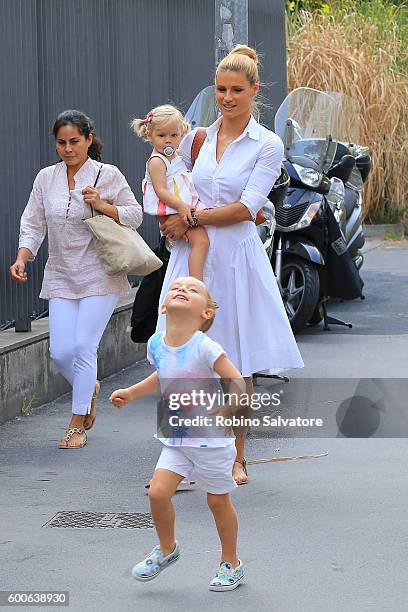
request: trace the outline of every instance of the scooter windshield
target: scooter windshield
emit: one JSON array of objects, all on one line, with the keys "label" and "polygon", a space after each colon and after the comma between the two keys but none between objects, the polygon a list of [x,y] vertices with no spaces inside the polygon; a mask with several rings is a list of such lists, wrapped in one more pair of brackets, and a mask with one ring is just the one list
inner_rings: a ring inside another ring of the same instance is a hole
[{"label": "scooter windshield", "polygon": [[[361,143],[361,122],[360,107],[357,101],[344,93],[338,92],[330,92],[330,95],[333,99],[337,107],[338,127],[339,135],[342,135],[339,139],[350,151],[355,157],[362,153],[363,148],[357,143]],[[362,191],[363,183],[360,171],[355,165],[347,182],[348,186],[358,191]]]},{"label": "scooter windshield", "polygon": [[337,123],[339,140],[348,146],[352,144],[357,145],[361,140],[361,116],[359,103],[353,98],[341,92],[331,91],[333,92],[328,92],[335,102],[337,109]]},{"label": "scooter windshield", "polygon": [[[201,90],[192,103],[185,115],[186,119],[190,123],[192,128],[199,126],[204,127],[208,127],[218,119],[221,115],[215,100],[215,85],[211,85]],[[258,122],[260,120],[258,109],[253,109],[252,114]]]},{"label": "scooter windshield", "polygon": [[333,97],[323,92],[309,88],[301,87],[289,93],[280,106],[275,117],[275,130],[284,142],[286,159],[303,166],[326,172],[332,163],[336,153],[338,130],[338,108]]},{"label": "scooter windshield", "polygon": [[206,127],[210,126],[219,116],[219,111],[215,101],[215,86],[211,85],[201,90],[192,103],[185,115],[186,118],[193,128],[197,126]]}]

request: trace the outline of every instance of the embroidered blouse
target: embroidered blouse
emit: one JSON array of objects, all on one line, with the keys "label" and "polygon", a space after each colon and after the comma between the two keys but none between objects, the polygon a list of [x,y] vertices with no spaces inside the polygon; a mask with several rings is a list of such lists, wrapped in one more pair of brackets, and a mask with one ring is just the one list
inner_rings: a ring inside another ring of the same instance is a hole
[{"label": "embroidered blouse", "polygon": [[[125,294],[130,288],[126,275],[108,276],[100,263],[90,232],[82,220],[92,216],[91,207],[83,201],[82,190],[87,186],[93,186],[100,167],[101,163],[89,158],[74,176],[75,188],[69,191],[67,176],[67,167],[64,161],[41,170],[35,179],[30,197],[21,219],[19,245],[30,250],[34,259],[46,235],[48,235],[49,256],[46,264],[40,297],[44,299],[59,297],[71,299],[115,293]],[[142,221],[142,210],[128,184],[125,178],[115,166],[103,163],[97,186],[101,199],[117,207],[120,224],[132,227],[135,231]]]}]

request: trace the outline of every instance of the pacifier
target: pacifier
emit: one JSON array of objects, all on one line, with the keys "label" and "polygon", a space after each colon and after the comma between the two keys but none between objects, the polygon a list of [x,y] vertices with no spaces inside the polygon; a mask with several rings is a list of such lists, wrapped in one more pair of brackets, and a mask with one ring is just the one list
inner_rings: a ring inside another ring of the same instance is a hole
[{"label": "pacifier", "polygon": [[170,157],[174,154],[175,150],[172,146],[166,146],[163,150],[164,155],[168,157]]}]

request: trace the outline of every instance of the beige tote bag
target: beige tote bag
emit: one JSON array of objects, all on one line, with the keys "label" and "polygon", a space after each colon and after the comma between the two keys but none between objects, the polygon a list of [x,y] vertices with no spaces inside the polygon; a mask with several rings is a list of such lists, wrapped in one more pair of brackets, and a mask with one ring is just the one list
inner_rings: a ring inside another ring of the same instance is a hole
[{"label": "beige tote bag", "polygon": [[[136,230],[116,223],[113,218],[101,214],[95,215],[91,205],[92,217],[84,221],[92,235],[98,256],[106,273],[111,276],[115,276],[123,274],[145,276],[158,269],[162,266],[162,262],[153,252]],[[102,167],[101,165],[94,186],[96,187]]]}]

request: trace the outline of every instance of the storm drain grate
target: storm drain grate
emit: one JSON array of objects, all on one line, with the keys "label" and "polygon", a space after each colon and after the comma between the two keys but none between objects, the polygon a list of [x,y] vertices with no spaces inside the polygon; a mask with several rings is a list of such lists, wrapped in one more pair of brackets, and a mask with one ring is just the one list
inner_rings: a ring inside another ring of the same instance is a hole
[{"label": "storm drain grate", "polygon": [[146,529],[153,528],[154,524],[150,513],[112,513],[90,512],[60,511],[42,527],[61,528],[114,528],[137,529]]}]

